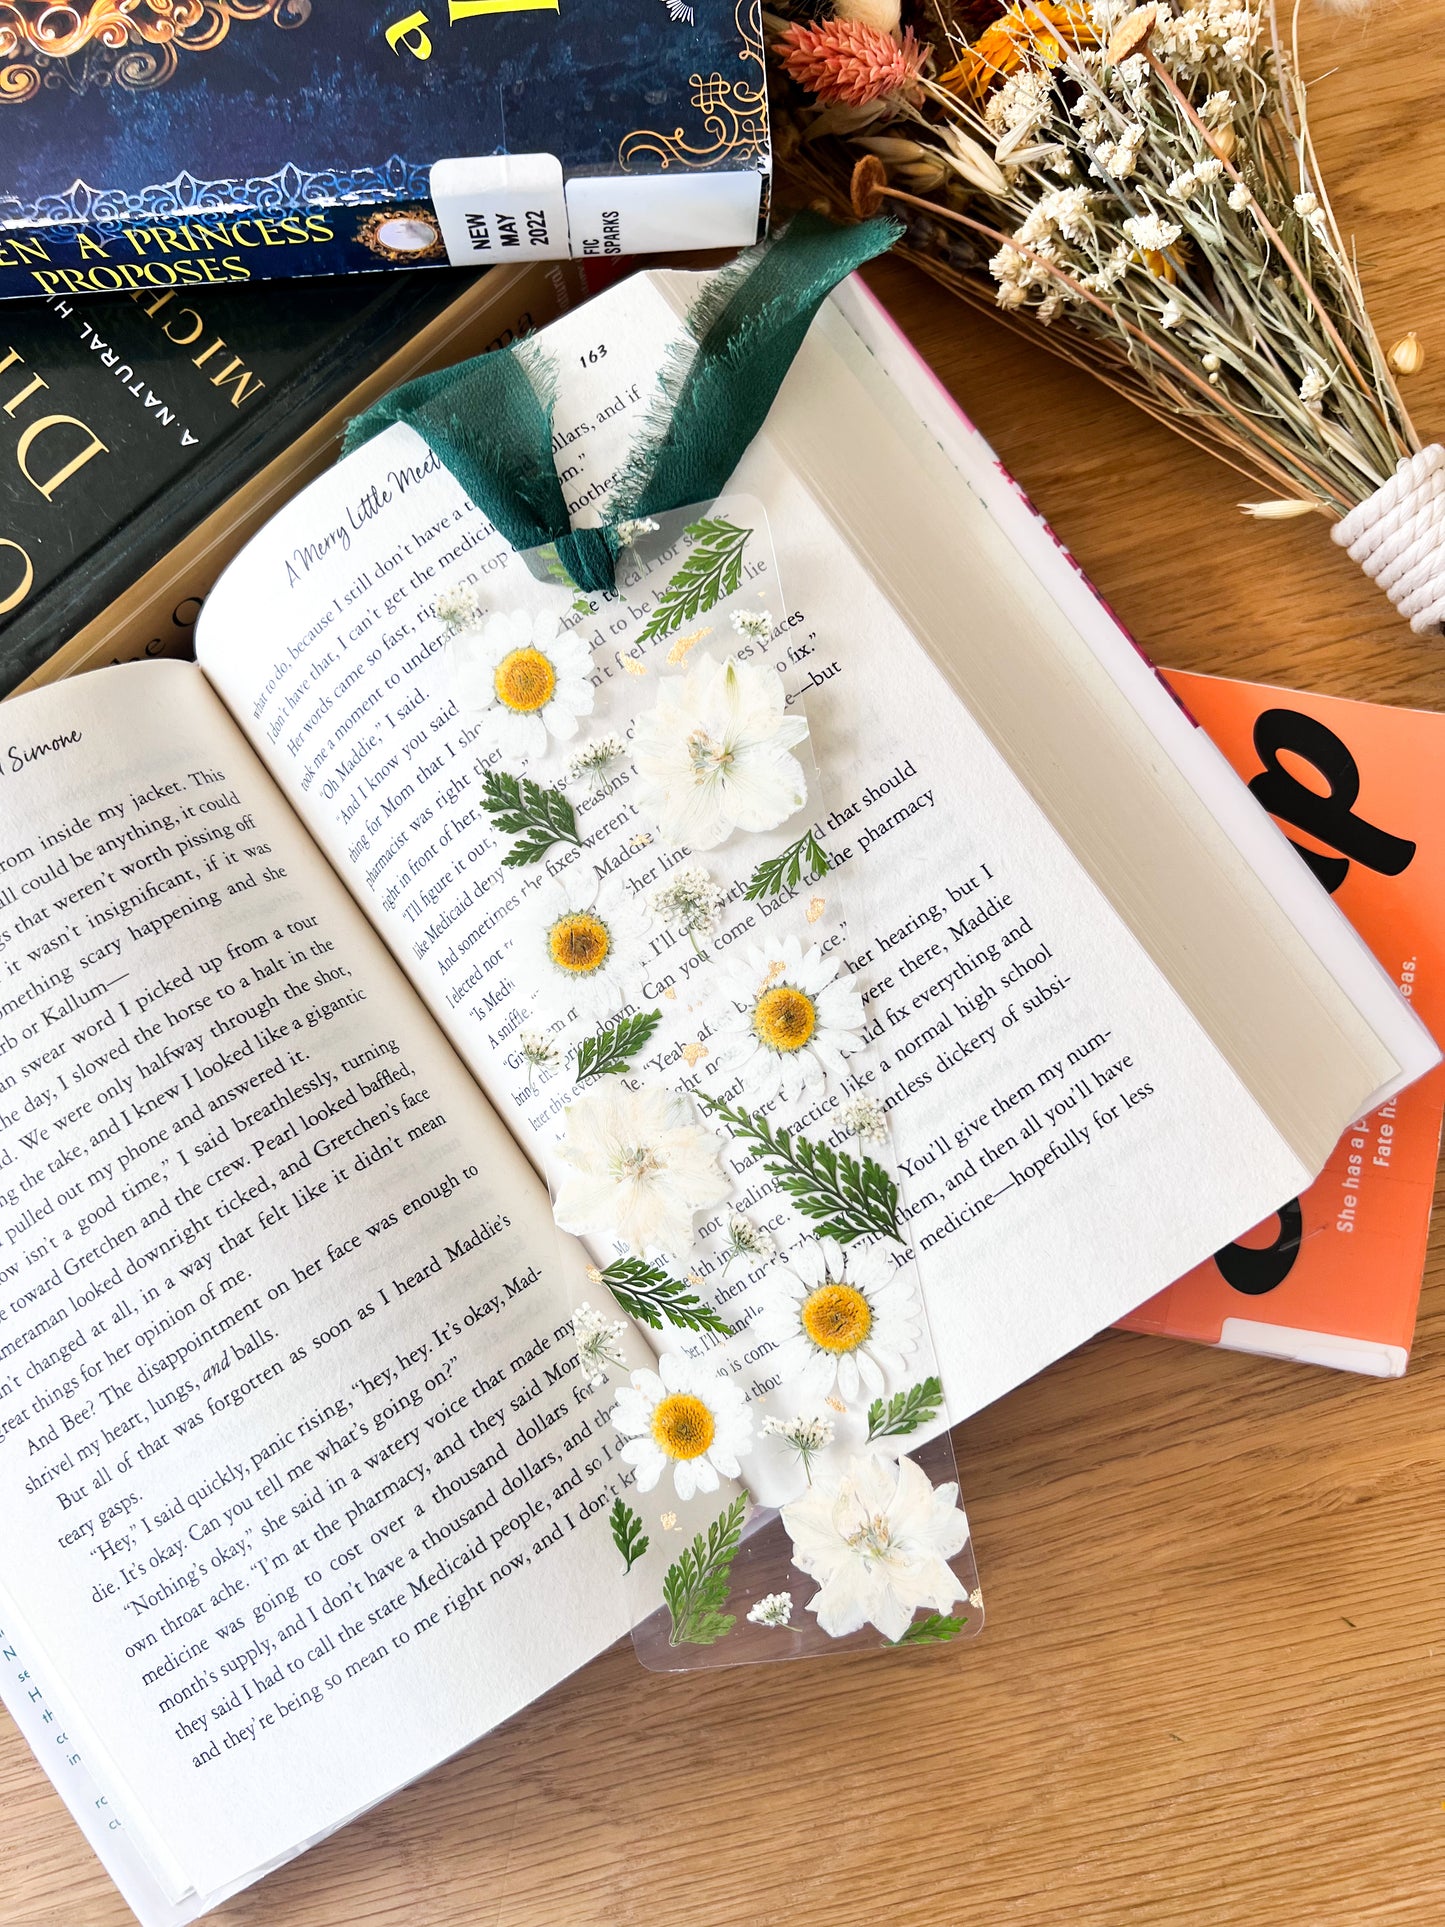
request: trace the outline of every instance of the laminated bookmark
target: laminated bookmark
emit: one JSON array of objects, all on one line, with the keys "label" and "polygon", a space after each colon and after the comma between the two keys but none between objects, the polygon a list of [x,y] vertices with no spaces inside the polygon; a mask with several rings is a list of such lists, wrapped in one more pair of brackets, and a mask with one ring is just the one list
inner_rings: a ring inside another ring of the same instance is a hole
[{"label": "laminated bookmark", "polygon": [[[484,808],[505,837],[526,907],[506,965],[537,1014],[518,1047],[549,1095],[542,1148],[560,1230],[583,1244],[586,1280],[574,1309],[580,1423],[617,1476],[609,1523],[640,1661],[657,1670],[778,1660],[822,1651],[952,1641],[982,1629],[981,1597],[886,1113],[876,1098],[866,972],[852,967],[846,867],[834,870],[817,824],[825,813],[827,744],[814,743],[764,503],[724,488],[828,287],[875,247],[809,222],[717,282],[693,329],[694,352],[664,379],[657,418],[614,491],[603,529],[560,526],[546,383],[518,357],[494,355],[486,412],[433,377],[416,407],[391,397],[379,426],[401,418],[424,432],[518,552],[477,580],[460,571],[438,597],[447,690],[485,751]],[[547,455],[528,466],[497,512],[507,440]]]}]

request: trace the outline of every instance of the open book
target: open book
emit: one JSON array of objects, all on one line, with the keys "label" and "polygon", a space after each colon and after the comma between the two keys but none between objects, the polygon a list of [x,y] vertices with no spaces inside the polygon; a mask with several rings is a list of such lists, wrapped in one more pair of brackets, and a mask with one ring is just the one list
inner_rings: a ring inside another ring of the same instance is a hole
[{"label": "open book", "polygon": [[[394,426],[309,487],[247,546],[206,604],[195,667],[165,662],[114,668],[22,698],[6,710],[0,865],[0,1610],[7,1703],[136,1910],[155,1923],[185,1921],[477,1737],[610,1643],[628,1624],[605,1515],[625,1469],[578,1380],[568,1317],[586,1250],[556,1233],[545,1174],[561,1098],[533,1078],[517,1040],[530,1015],[508,957],[528,892],[479,804],[481,765],[440,673],[436,593],[461,567],[483,584],[503,545],[411,430]],[[766,506],[787,605],[788,689],[805,697],[824,785],[816,820],[850,886],[854,936],[938,1362],[954,1419],[997,1397],[1172,1280],[1312,1180],[1344,1127],[1437,1060],[1429,1037],[1278,832],[1157,680],[858,284],[825,306],[735,482]],[[569,498],[594,520],[647,408],[699,278],[640,276],[555,324],[543,337],[559,376],[555,432]],[[655,859],[621,785],[584,812],[597,868],[641,891]],[[616,616],[603,604],[593,659],[606,676]],[[729,1289],[729,1318],[746,1327],[751,1293]]]}]

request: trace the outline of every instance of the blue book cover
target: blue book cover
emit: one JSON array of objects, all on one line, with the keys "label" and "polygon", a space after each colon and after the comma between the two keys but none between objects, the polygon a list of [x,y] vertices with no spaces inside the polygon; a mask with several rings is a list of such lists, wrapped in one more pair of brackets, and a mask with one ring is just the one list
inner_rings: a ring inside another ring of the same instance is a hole
[{"label": "blue book cover", "polygon": [[760,0],[407,0],[93,0],[73,8],[46,0],[0,0],[0,296],[140,293],[286,275],[700,248],[751,242],[766,217],[769,153]]}]

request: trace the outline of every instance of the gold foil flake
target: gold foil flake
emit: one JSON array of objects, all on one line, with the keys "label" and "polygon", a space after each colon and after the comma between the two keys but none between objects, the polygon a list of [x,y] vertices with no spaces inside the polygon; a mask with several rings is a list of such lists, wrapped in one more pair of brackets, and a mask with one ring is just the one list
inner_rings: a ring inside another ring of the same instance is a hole
[{"label": "gold foil flake", "polygon": [[669,1000],[676,1000],[677,992],[675,986],[667,986],[662,993],[663,997]]},{"label": "gold foil flake", "polygon": [[762,981],[761,988],[765,989],[770,986],[783,974],[786,967],[784,961],[780,959],[774,959]]},{"label": "gold foil flake", "polygon": [[660,1523],[663,1531],[671,1531],[677,1529],[678,1523],[676,1512],[669,1511],[660,1514]]},{"label": "gold foil flake", "polygon": [[680,637],[673,643],[666,656],[666,662],[672,665],[681,664],[696,644],[712,633],[712,625],[705,625],[685,636]]},{"label": "gold foil flake", "polygon": [[823,915],[826,905],[826,898],[821,895],[814,895],[809,900],[805,913],[808,924],[815,924]]},{"label": "gold foil flake", "polygon": [[680,1053],[690,1068],[694,1067],[697,1063],[708,1055],[707,1046],[701,1042],[692,1042],[682,1046]]},{"label": "gold foil flake", "polygon": [[636,677],[643,677],[649,672],[646,663],[636,660],[631,657],[620,657],[621,665],[625,672]]},{"label": "gold foil flake", "polygon": [[841,1414],[845,1414],[848,1408],[846,1404],[835,1396],[829,1396],[823,1401],[829,1408]]},{"label": "gold foil flake", "polygon": [[650,832],[636,832],[629,838],[628,847],[634,851],[639,851],[647,847],[653,840]]}]

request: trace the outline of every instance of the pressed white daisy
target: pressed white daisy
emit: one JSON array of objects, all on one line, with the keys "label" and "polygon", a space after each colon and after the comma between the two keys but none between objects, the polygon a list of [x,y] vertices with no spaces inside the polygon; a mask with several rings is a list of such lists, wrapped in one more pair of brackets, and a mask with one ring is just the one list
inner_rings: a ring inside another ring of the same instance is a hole
[{"label": "pressed white daisy", "polygon": [[605,1383],[607,1373],[610,1368],[625,1368],[626,1362],[620,1345],[628,1329],[626,1322],[610,1320],[585,1301],[574,1310],[572,1322],[578,1363],[590,1387],[596,1389]]},{"label": "pressed white daisy", "polygon": [[908,1457],[895,1460],[866,1455],[855,1458],[837,1474],[822,1476],[803,1496],[782,1508],[781,1517],[792,1541],[794,1563],[821,1586],[808,1605],[823,1632],[844,1638],[871,1623],[890,1642],[900,1639],[919,1608],[946,1614],[969,1593],[948,1563],[966,1545],[970,1531],[953,1483],[934,1488],[922,1469]]},{"label": "pressed white daisy", "polygon": [[573,752],[566,765],[567,778],[578,781],[587,780],[592,796],[598,796],[605,787],[608,779],[617,766],[626,756],[627,746],[623,738],[616,734],[608,734],[590,741]]},{"label": "pressed white daisy", "polygon": [[717,931],[727,894],[702,865],[686,865],[673,873],[650,892],[648,906],[654,916],[664,927],[688,936],[697,950],[698,938],[711,936]]},{"label": "pressed white daisy", "polygon": [[745,640],[755,642],[766,640],[770,636],[773,625],[771,614],[765,610],[734,610],[730,619],[734,631]]},{"label": "pressed white daisy", "polygon": [[769,1275],[762,1288],[765,1296],[753,1324],[759,1338],[771,1339],[780,1347],[771,1362],[787,1385],[796,1387],[801,1397],[824,1401],[835,1387],[846,1401],[856,1399],[861,1385],[875,1395],[883,1390],[885,1373],[899,1374],[918,1345],[920,1326],[918,1299],[906,1274],[895,1267],[883,1249],[851,1245],[846,1252],[832,1238],[812,1239]]},{"label": "pressed white daisy", "polygon": [[790,1418],[766,1417],[761,1428],[764,1437],[776,1437],[797,1454],[809,1483],[812,1478],[811,1463],[814,1455],[832,1445],[835,1438],[834,1422],[820,1414],[811,1418],[798,1416]]},{"label": "pressed white daisy", "polygon": [[839,1120],[845,1130],[862,1144],[870,1142],[881,1143],[888,1139],[887,1107],[878,1100],[861,1094],[846,1101],[840,1109]]},{"label": "pressed white daisy", "polygon": [[739,1071],[752,1097],[766,1099],[778,1094],[789,1100],[822,1090],[829,1076],[842,1077],[847,1057],[863,1047],[864,1011],[861,998],[837,958],[790,935],[774,948],[754,947],[724,968],[719,991],[734,1007],[716,1022],[723,1068]]},{"label": "pressed white daisy", "polygon": [[751,1623],[777,1628],[786,1628],[790,1626],[793,1607],[792,1594],[786,1591],[764,1595],[748,1611],[747,1618]]},{"label": "pressed white daisy", "polygon": [[628,1385],[619,1390],[611,1417],[621,1440],[620,1457],[634,1467],[637,1487],[645,1493],[654,1489],[670,1467],[677,1498],[687,1501],[697,1494],[717,1491],[721,1477],[737,1478],[741,1470],[740,1459],[752,1446],[752,1418],[743,1389],[732,1380],[720,1377],[704,1363],[671,1352],[661,1355],[656,1371],[635,1370]]},{"label": "pressed white daisy", "polygon": [[641,1256],[684,1257],[692,1245],[695,1215],[723,1203],[732,1184],[721,1164],[718,1137],[698,1123],[689,1098],[657,1085],[634,1090],[608,1078],[597,1089],[581,1094],[565,1111],[565,1137],[558,1150],[564,1165],[553,1214],[564,1230],[620,1239]]},{"label": "pressed white daisy", "polygon": [[460,712],[476,719],[484,733],[506,757],[523,758],[543,754],[549,737],[567,741],[576,734],[579,717],[591,713],[594,699],[588,643],[577,634],[562,632],[555,614],[518,611],[492,614],[477,629],[467,628],[452,634],[448,642],[451,690]]},{"label": "pressed white daisy", "polygon": [[604,1018],[616,1013],[628,1000],[632,977],[643,958],[641,925],[625,890],[617,880],[600,881],[589,865],[575,862],[566,872],[541,884],[521,920],[514,952],[517,969],[547,1008],[562,1016],[574,1009],[586,1018]]},{"label": "pressed white daisy", "polygon": [[703,654],[681,675],[661,681],[655,708],[637,724],[634,746],[644,805],[670,840],[700,850],[716,847],[734,830],[765,831],[785,822],[807,799],[803,767],[789,751],[807,736],[807,722],[786,712],[782,682],[775,671],[731,658],[720,661]]}]

